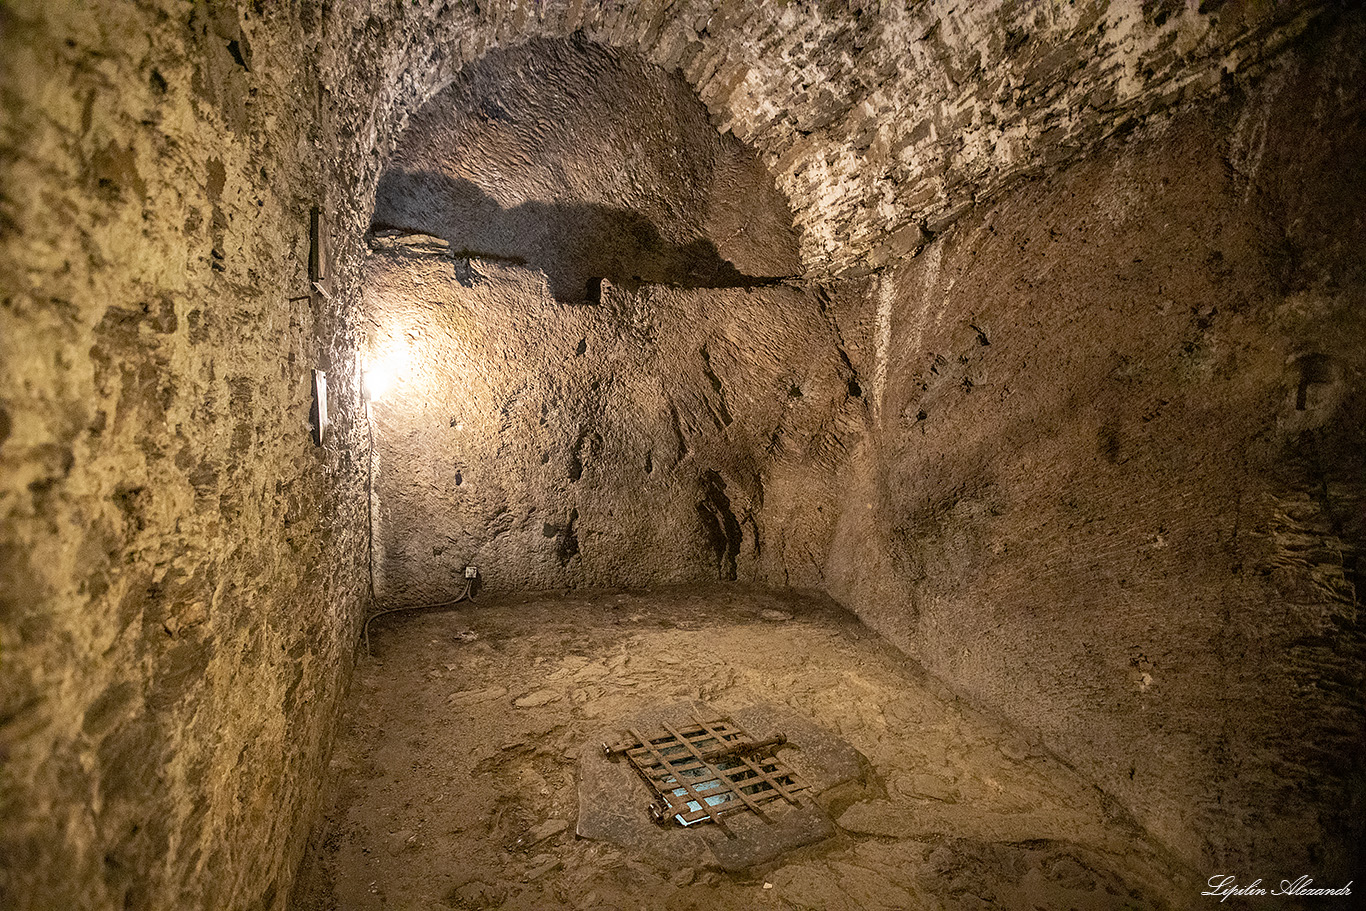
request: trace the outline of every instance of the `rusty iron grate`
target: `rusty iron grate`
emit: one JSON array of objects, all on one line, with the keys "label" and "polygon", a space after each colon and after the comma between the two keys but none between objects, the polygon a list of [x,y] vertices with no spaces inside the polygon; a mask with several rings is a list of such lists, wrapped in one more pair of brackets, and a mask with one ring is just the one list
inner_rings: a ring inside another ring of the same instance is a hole
[{"label": "rusty iron grate", "polygon": [[796,793],[807,788],[772,752],[787,742],[782,734],[757,742],[732,720],[725,718],[710,722],[695,718],[696,723],[678,728],[662,723],[662,729],[648,737],[630,728],[627,741],[602,747],[609,758],[624,755],[657,797],[649,809],[653,818],[663,824],[671,819],[683,827],[712,821],[728,835],[732,834],[722,818],[734,812],[750,811],[767,821],[763,806],[778,799],[797,806]]}]

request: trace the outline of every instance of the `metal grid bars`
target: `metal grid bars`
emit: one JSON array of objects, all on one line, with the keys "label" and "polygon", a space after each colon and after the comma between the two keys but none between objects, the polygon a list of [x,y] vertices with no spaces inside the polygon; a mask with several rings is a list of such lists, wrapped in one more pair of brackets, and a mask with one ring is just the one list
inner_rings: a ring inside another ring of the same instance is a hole
[{"label": "metal grid bars", "polygon": [[771,752],[787,742],[783,734],[757,742],[729,718],[708,722],[695,717],[695,723],[680,729],[661,723],[662,731],[647,737],[634,729],[627,730],[631,739],[615,746],[603,744],[607,756],[624,755],[658,797],[649,809],[654,818],[661,822],[671,819],[683,826],[712,821],[731,836],[723,816],[748,809],[767,821],[762,805],[780,799],[795,806],[798,802],[793,794],[806,788]]}]

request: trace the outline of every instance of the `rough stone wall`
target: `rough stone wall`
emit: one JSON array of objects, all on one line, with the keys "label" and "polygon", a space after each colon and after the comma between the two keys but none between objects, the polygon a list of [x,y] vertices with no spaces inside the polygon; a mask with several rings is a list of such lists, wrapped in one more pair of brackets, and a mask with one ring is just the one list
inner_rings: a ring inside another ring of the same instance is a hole
[{"label": "rough stone wall", "polygon": [[742,53],[711,46],[684,68],[709,106],[725,108],[721,123],[764,152],[803,229],[803,257],[813,271],[847,273],[876,268],[904,255],[952,219],[1019,177],[1041,173],[1084,155],[1097,142],[1175,104],[1217,93],[1224,78],[1255,69],[1311,23],[1326,4],[1189,2],[1169,0],[1055,3],[937,1],[914,4],[853,5],[751,4],[720,10],[701,31],[726,35],[728,26],[760,38],[745,41]]},{"label": "rough stone wall", "polygon": [[[336,147],[318,110],[318,74],[299,50],[315,43],[319,24],[307,7],[236,9],[228,4],[17,3],[0,8],[0,547],[0,905],[8,909],[282,907],[318,797],[318,787],[365,600],[364,424],[359,423],[358,324],[352,319],[355,279],[342,241],[332,299],[309,288],[310,209],[321,206],[325,223],[354,249],[367,217],[345,193],[351,177],[334,169]],[[321,449],[310,439],[311,370],[328,371],[333,427]]]},{"label": "rough stone wall", "polygon": [[389,603],[432,603],[459,592],[465,564],[476,564],[491,591],[570,586],[638,586],[720,577],[815,583],[832,527],[828,478],[843,452],[835,442],[836,425],[866,411],[817,296],[774,282],[800,266],[790,214],[767,172],[736,139],[718,134],[686,82],[630,55],[582,42],[535,40],[510,51],[492,51],[415,114],[380,182],[374,218],[377,234],[365,288],[374,328],[367,355],[367,383],[398,370],[402,383],[376,400],[376,591]]},{"label": "rough stone wall", "polygon": [[1120,801],[1199,872],[1253,870],[1347,881],[1362,871],[1363,637],[1359,608],[1366,509],[1366,372],[1366,133],[1361,120],[1363,23],[1360,16],[1309,38],[1257,85],[1236,84],[1221,102],[1193,107],[1105,147],[1082,163],[1009,192],[965,217],[917,257],[838,294],[834,309],[877,416],[876,428],[848,470],[849,496],[827,570],[832,593],[974,701],[1034,730]]},{"label": "rough stone wall", "polygon": [[393,388],[373,404],[376,438],[376,590],[383,604],[447,601],[462,589],[462,568],[477,564],[489,592],[584,586],[640,587],[684,581],[739,579],[814,587],[832,534],[836,498],[827,481],[845,455],[839,441],[867,410],[849,367],[839,361],[830,323],[816,297],[794,288],[690,289],[646,284],[630,291],[607,284],[598,303],[555,301],[541,271],[454,255],[436,238],[378,238],[365,285],[376,333],[371,349],[408,365]]}]

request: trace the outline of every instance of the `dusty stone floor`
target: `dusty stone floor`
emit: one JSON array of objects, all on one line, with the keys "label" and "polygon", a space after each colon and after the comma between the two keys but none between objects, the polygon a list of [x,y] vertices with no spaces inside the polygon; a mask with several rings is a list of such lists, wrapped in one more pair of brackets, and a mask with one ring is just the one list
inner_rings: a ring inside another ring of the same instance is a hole
[{"label": "dusty stone floor", "polygon": [[[869,630],[827,601],[731,585],[712,588],[494,600],[379,618],[370,629],[373,656],[360,663],[332,764],[327,813],[304,865],[293,903],[299,911],[474,908],[693,909],[1149,909],[1179,905],[1197,889],[1097,791],[1045,750],[957,702]],[[864,791],[830,806],[837,835],[742,876],[705,866],[674,869],[658,857],[576,837],[576,765],[581,748],[615,720],[679,698],[701,700],[724,713],[765,702],[798,712],[854,745],[870,762]]]}]

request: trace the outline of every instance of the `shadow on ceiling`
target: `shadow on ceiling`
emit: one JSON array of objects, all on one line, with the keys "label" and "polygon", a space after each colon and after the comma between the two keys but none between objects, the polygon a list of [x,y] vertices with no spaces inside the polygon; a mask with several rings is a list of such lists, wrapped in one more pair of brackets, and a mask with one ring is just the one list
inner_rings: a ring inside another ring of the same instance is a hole
[{"label": "shadow on ceiling", "polygon": [[722,257],[712,240],[700,237],[685,243],[669,242],[650,219],[636,211],[589,203],[532,201],[505,208],[470,180],[424,171],[387,171],[380,179],[371,231],[396,231],[427,234],[447,240],[456,256],[510,261],[538,269],[546,275],[551,294],[557,300],[574,303],[597,302],[595,289],[604,278],[629,288],[647,282],[691,288],[745,288],[779,284],[786,276],[747,276]]}]

